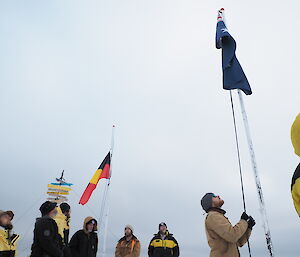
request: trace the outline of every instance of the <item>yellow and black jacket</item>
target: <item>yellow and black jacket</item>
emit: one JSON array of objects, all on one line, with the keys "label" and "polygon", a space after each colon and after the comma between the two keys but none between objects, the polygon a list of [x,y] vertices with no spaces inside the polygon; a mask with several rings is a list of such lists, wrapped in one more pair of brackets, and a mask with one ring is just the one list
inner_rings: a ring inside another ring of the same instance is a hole
[{"label": "yellow and black jacket", "polygon": [[173,235],[167,232],[166,236],[164,240],[162,240],[160,235],[159,233],[155,235],[151,241],[149,246],[148,249],[148,253],[149,257],[178,257],[179,255],[179,246],[176,240],[173,236]]},{"label": "yellow and black jacket", "polygon": [[6,230],[0,229],[0,257],[15,257],[16,255],[16,253],[17,243],[20,237],[19,235],[14,234],[10,236],[9,231],[10,230]]},{"label": "yellow and black jacket", "polygon": [[294,204],[296,210],[300,218],[300,164],[299,164],[296,169],[293,176],[291,186],[291,191]]}]

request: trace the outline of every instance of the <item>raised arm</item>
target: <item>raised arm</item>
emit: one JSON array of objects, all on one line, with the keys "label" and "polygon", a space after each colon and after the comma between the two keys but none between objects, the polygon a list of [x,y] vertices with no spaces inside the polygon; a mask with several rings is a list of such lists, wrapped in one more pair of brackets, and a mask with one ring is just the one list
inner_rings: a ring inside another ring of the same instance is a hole
[{"label": "raised arm", "polygon": [[232,226],[228,219],[222,215],[208,215],[207,218],[206,225],[208,229],[213,231],[226,241],[232,243],[238,243],[239,239],[244,235],[248,227],[248,223],[244,220],[240,220],[235,226]]}]

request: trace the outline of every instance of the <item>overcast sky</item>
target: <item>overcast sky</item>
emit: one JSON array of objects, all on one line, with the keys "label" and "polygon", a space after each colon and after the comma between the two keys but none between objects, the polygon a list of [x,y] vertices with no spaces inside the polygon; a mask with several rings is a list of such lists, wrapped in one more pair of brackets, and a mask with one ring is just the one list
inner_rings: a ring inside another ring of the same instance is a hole
[{"label": "overcast sky", "polygon": [[[204,229],[204,216],[199,202],[204,193],[212,191],[224,198],[228,217],[234,223],[238,221],[242,211],[242,206],[229,92],[222,90],[221,51],[216,49],[214,43],[217,10],[224,6],[229,30],[237,42],[237,54],[252,87],[253,95],[244,97],[249,118],[276,256],[285,257],[299,257],[299,218],[294,209],[290,192],[291,177],[300,159],[293,152],[289,136],[291,124],[300,111],[299,66],[300,54],[297,48],[299,37],[299,0],[250,1],[216,0],[123,0],[93,1],[66,0],[28,1],[1,0],[0,5],[0,113],[1,209],[15,211],[15,230],[24,237],[20,244],[20,257],[28,256],[34,221],[39,214],[38,208],[46,198],[47,183],[52,182],[64,168],[66,178],[75,185],[69,202],[72,206],[72,233],[81,228],[83,218],[88,215],[99,216],[104,185],[102,181],[86,206],[79,206],[78,201],[89,180],[109,149],[112,123],[117,125],[110,200],[108,246],[111,257],[115,242],[122,236],[125,223],[132,224],[143,246],[142,257],[146,256],[148,243],[161,221],[165,221],[181,246],[181,257],[201,257],[210,256]],[[234,91],[248,212],[255,217],[257,224],[253,231],[251,242],[254,257],[268,256],[259,210],[258,200],[237,98]],[[248,256],[246,247],[241,250],[243,256]],[[100,238],[103,232],[100,227]]]}]

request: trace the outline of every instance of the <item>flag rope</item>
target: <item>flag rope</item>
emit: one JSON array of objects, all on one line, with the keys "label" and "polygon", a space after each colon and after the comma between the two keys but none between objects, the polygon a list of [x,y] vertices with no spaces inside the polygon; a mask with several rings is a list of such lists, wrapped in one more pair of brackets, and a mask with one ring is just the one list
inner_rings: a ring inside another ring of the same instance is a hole
[{"label": "flag rope", "polygon": [[[246,204],[245,197],[244,186],[242,170],[241,164],[240,151],[238,137],[236,122],[236,119],[234,107],[232,94],[232,90],[230,90],[230,95],[231,105],[233,120],[234,127],[235,137],[236,146],[238,163],[240,179],[242,196],[244,212],[246,212]],[[247,241],[249,256],[252,257],[251,248],[249,238]]]}]

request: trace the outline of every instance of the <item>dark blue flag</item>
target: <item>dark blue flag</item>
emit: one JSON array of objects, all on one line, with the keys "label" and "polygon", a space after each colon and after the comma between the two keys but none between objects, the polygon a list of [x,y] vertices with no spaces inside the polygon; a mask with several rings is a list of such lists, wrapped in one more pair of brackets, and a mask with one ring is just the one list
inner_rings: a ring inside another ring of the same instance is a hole
[{"label": "dark blue flag", "polygon": [[229,33],[223,19],[223,10],[221,9],[219,13],[216,31],[216,46],[218,49],[222,48],[222,58],[223,80],[223,88],[227,90],[236,89],[240,89],[247,95],[251,95],[252,93],[250,85],[237,58],[235,54],[236,48],[236,43],[233,37]]}]

